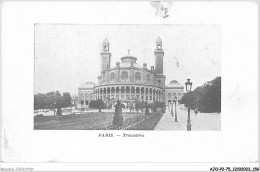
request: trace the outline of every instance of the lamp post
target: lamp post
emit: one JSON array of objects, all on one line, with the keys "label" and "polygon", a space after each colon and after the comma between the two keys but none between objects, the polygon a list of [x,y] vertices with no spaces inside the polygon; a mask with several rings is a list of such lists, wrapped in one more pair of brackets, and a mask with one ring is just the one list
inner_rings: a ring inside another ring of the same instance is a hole
[{"label": "lamp post", "polygon": [[[189,94],[188,97],[188,112],[187,127],[187,131],[191,131],[191,123],[190,114],[189,99]],[[190,92],[192,87],[192,82],[190,82],[190,79],[187,79],[187,82],[185,84],[187,93],[188,92]]]},{"label": "lamp post", "polygon": [[56,101],[54,101],[53,104],[54,115],[55,117],[55,113]]},{"label": "lamp post", "polygon": [[177,117],[177,108],[176,110],[177,97],[175,95],[174,99],[175,105],[175,122],[178,122]]},{"label": "lamp post", "polygon": [[171,102],[171,112],[173,118],[173,102]]}]

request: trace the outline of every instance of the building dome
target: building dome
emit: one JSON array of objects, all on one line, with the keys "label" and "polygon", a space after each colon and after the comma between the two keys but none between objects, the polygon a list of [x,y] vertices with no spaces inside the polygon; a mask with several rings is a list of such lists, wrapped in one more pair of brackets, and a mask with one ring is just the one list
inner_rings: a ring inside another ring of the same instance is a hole
[{"label": "building dome", "polygon": [[120,67],[123,68],[127,68],[132,66],[136,68],[142,68],[142,66],[136,63],[132,63],[131,65],[131,62],[124,62],[120,64]]},{"label": "building dome", "polygon": [[171,81],[170,82],[167,86],[166,84],[166,88],[178,88],[183,89],[184,87],[179,83],[177,82],[179,81],[173,80]]},{"label": "building dome", "polygon": [[121,59],[122,63],[126,62],[130,62],[131,64],[131,62],[136,63],[137,58],[133,56],[129,55],[128,55],[121,57]]},{"label": "building dome", "polygon": [[87,82],[85,83],[78,88],[81,89],[93,89],[93,88],[95,85],[95,83],[91,82]]}]

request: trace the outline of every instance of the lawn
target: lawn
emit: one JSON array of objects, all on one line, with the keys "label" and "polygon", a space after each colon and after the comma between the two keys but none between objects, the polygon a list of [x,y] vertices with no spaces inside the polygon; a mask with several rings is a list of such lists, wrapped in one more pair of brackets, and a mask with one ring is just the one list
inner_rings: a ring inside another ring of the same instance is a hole
[{"label": "lawn", "polygon": [[[107,126],[112,125],[111,124],[113,120],[114,112],[85,112],[87,113],[76,115],[56,116],[51,116],[35,117],[34,120],[34,129],[37,130],[90,130],[103,128]],[[123,113],[123,116],[124,120],[128,120],[127,119],[136,117],[138,115],[134,112],[132,113],[127,112],[129,113]]]}]

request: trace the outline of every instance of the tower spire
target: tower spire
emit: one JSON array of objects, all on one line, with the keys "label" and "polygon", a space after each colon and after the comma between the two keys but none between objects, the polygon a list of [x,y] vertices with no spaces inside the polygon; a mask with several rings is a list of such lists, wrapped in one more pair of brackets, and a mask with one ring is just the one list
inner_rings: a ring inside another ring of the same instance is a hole
[{"label": "tower spire", "polygon": [[155,58],[155,73],[158,74],[163,75],[163,62],[164,50],[162,48],[162,40],[159,36],[156,40],[156,48],[154,52]]},{"label": "tower spire", "polygon": [[101,53],[101,74],[106,70],[110,68],[111,54],[109,50],[110,46],[110,44],[107,38],[105,38],[103,42],[103,44],[102,49],[100,55]]}]

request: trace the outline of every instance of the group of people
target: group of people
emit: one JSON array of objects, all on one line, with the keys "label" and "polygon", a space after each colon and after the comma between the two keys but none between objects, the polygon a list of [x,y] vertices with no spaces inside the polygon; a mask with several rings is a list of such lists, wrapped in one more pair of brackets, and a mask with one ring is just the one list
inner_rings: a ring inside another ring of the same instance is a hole
[{"label": "group of people", "polygon": [[[196,117],[199,112],[198,108],[195,108],[194,111]],[[170,106],[170,104],[168,104],[168,111],[170,112],[171,111]]]}]

